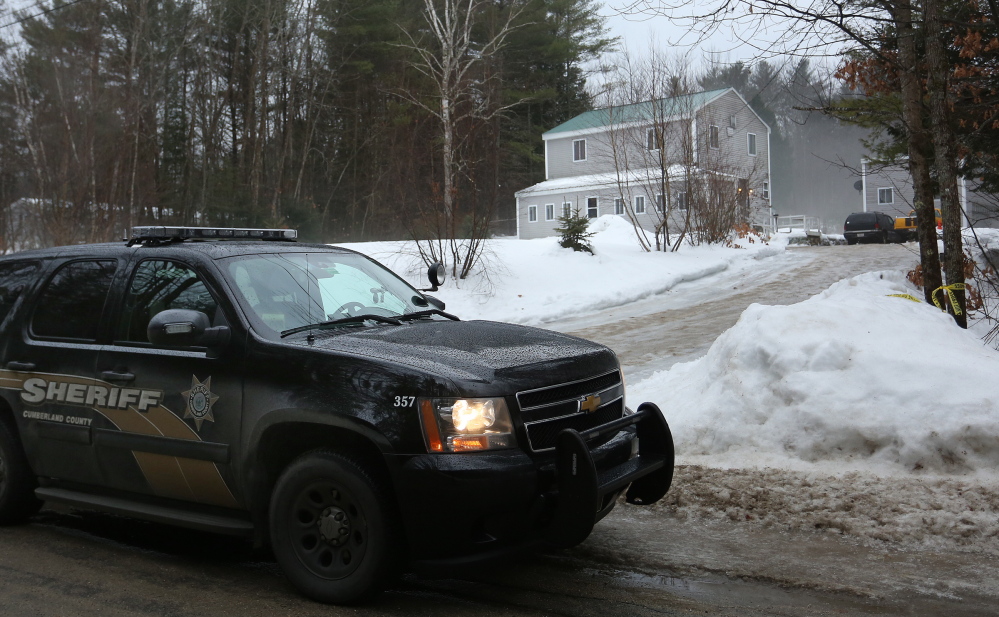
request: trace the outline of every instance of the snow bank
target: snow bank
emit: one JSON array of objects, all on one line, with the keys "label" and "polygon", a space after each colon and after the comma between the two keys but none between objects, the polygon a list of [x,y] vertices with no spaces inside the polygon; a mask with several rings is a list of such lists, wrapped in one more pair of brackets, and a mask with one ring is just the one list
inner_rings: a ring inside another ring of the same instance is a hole
[{"label": "snow bank", "polygon": [[[591,222],[593,255],[561,248],[554,237],[529,240],[495,239],[487,242],[483,259],[484,267],[464,281],[449,280],[435,295],[446,302],[448,310],[465,319],[484,319],[534,325],[553,321],[571,314],[590,312],[625,304],[667,291],[682,282],[695,280],[725,270],[736,261],[757,259],[781,253],[785,247],[740,239],[736,248],[717,246],[684,247],[678,253],[646,252],[640,249],[632,225],[619,216],[606,215]],[[412,242],[372,242],[340,245],[368,254],[403,276],[415,287],[427,286],[425,269]]]},{"label": "snow bank", "polygon": [[670,422],[681,460],[720,466],[789,466],[828,463],[837,471],[873,467],[880,471],[957,473],[994,469],[999,463],[999,393],[993,381],[999,373],[999,354],[931,305],[895,297],[888,294],[915,293],[901,272],[869,273],[840,282],[804,302],[788,306],[751,305],[732,328],[717,339],[704,358],[660,372],[628,389],[630,402],[651,400],[660,405]]}]

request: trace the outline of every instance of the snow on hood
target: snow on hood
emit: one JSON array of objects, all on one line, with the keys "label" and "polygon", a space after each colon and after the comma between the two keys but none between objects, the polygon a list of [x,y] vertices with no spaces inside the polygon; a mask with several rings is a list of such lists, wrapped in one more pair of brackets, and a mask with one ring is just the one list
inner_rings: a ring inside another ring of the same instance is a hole
[{"label": "snow on hood", "polygon": [[791,306],[750,305],[735,326],[718,338],[703,358],[657,373],[629,389],[630,400],[651,400],[660,405],[672,427],[679,457],[711,456],[714,463],[728,461],[735,466],[836,462],[838,469],[869,466],[900,472],[962,473],[999,466],[999,389],[994,386],[999,370],[999,352],[984,346],[976,336],[956,326],[951,318],[930,304],[894,297],[889,294],[919,295],[899,272],[868,273],[842,281],[806,301]]}]

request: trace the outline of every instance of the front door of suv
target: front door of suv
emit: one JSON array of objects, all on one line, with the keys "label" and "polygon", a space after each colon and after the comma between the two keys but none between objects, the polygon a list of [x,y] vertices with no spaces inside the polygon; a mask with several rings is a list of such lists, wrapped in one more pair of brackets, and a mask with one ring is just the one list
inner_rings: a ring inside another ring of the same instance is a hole
[{"label": "front door of suv", "polygon": [[102,349],[97,364],[97,379],[114,385],[128,401],[118,430],[97,430],[94,437],[99,460],[109,485],[126,491],[225,507],[238,507],[230,464],[237,454],[242,410],[242,381],[238,353],[214,354],[202,347],[157,347],[150,344],[145,330],[153,316],[166,309],[187,309],[205,312],[213,326],[228,325],[226,299],[213,288],[210,280],[194,267],[174,259],[151,258],[135,262],[122,300],[117,309],[112,344]]}]

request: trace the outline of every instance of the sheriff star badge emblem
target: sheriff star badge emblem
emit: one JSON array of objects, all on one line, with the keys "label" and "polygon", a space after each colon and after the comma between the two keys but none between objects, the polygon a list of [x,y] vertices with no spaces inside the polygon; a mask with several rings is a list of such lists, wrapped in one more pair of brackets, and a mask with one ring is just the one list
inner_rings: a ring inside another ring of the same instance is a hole
[{"label": "sheriff star badge emblem", "polygon": [[212,410],[213,404],[217,401],[219,397],[211,392],[211,377],[208,377],[203,383],[198,380],[196,376],[192,376],[192,382],[191,389],[182,393],[182,396],[186,398],[187,404],[185,411],[184,418],[193,418],[197,429],[199,432],[204,421],[215,421]]}]

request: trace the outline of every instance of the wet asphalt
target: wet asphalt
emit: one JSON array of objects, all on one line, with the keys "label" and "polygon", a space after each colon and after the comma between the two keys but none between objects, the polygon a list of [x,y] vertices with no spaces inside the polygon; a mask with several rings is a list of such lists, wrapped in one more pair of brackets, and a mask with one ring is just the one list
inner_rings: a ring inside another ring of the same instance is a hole
[{"label": "wet asphalt", "polygon": [[[963,592],[919,590],[920,555],[895,555],[908,564],[905,576],[918,579],[908,587],[878,591],[879,554],[823,537],[772,532],[753,538],[737,526],[682,520],[621,504],[582,545],[574,550],[537,554],[492,569],[433,576],[409,572],[369,603],[352,608],[319,605],[296,594],[269,553],[255,549],[246,541],[97,513],[61,508],[43,510],[26,525],[0,528],[0,615],[11,617],[53,615],[86,616],[345,615],[557,615],[564,616],[727,615],[914,615],[995,615],[995,597],[972,588]],[[693,312],[662,297],[665,309],[605,315],[577,328],[565,323],[558,328],[576,332],[614,346],[635,375],[694,355],[737,319],[742,307],[765,296],[775,303],[795,302],[817,292],[857,268],[878,269],[913,257],[905,247],[862,247],[803,248],[801,255],[770,266],[755,288],[736,272],[716,280],[730,288],[723,293],[706,282],[690,284],[709,302],[721,303],[716,311],[709,307]],[[654,332],[670,327],[691,332],[686,346],[679,345],[663,359],[658,346],[637,347],[636,319]],[[837,581],[837,568],[856,570],[867,564],[867,583],[845,587]],[[977,556],[971,555],[964,565],[973,569]],[[760,568],[756,561],[770,561],[771,568]]]}]

